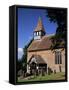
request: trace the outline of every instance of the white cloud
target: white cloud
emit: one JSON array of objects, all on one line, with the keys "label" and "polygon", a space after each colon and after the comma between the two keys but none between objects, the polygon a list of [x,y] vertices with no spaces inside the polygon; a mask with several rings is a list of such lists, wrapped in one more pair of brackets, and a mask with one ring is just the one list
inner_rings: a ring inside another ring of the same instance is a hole
[{"label": "white cloud", "polygon": [[18,59],[21,59],[23,54],[23,49],[22,48],[18,48]]}]

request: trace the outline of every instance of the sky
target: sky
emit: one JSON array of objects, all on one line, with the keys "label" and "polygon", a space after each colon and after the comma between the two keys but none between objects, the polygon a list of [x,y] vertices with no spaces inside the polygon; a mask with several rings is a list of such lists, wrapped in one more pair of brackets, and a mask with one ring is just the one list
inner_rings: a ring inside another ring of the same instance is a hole
[{"label": "sky", "polygon": [[47,12],[45,9],[34,9],[22,8],[18,8],[18,58],[22,58],[21,57],[23,53],[21,49],[25,47],[24,46],[33,38],[33,32],[37,25],[37,24],[39,17],[41,17],[43,25],[45,29],[47,35],[52,34],[54,34],[56,32],[57,24],[49,21],[49,18],[46,16]]}]

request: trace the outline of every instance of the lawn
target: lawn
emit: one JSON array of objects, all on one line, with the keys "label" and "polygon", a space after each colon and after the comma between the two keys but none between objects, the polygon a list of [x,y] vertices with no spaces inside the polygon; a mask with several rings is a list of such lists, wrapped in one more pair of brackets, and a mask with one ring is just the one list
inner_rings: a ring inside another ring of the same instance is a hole
[{"label": "lawn", "polygon": [[24,82],[28,81],[26,82],[31,81],[35,81],[48,80],[64,80],[65,78],[65,73],[63,72],[58,72],[60,73],[53,74],[53,73],[50,75],[40,76],[42,75],[36,76],[30,76],[23,79],[18,79],[18,82]]}]

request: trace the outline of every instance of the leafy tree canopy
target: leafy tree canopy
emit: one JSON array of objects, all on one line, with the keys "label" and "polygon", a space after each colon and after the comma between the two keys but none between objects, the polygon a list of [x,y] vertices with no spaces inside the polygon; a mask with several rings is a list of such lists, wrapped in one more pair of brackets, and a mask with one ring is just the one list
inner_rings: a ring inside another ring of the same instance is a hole
[{"label": "leafy tree canopy", "polygon": [[54,9],[55,8],[51,9],[50,8],[48,9],[47,10],[47,16],[51,22],[56,22],[58,26],[56,30],[56,34],[51,38],[53,43],[53,46],[52,44],[51,49],[57,48],[57,47],[61,45],[65,47],[66,39],[67,25],[67,9],[56,9],[58,8]]},{"label": "leafy tree canopy", "polygon": [[29,43],[26,45],[25,46],[23,49],[23,53],[24,53],[21,59],[17,61],[17,71],[21,69],[25,71],[26,73],[27,63],[27,49],[32,42],[33,40],[32,38]]}]

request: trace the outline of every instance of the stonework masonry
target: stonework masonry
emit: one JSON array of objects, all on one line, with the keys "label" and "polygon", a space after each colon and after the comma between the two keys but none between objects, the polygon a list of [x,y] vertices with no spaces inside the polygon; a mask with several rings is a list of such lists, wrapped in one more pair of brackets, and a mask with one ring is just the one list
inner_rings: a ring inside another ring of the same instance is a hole
[{"label": "stonework masonry", "polygon": [[56,72],[59,72],[59,66],[61,66],[62,73],[63,72],[65,72],[65,50],[59,49],[57,49],[61,51],[62,57],[62,64],[58,65],[60,64],[55,64],[55,53],[53,51],[49,50],[37,51],[27,52],[27,63],[29,61],[33,54],[34,55],[36,55],[34,54],[39,55],[43,58],[47,65],[48,68],[49,66],[52,70],[52,71],[56,70]]}]

